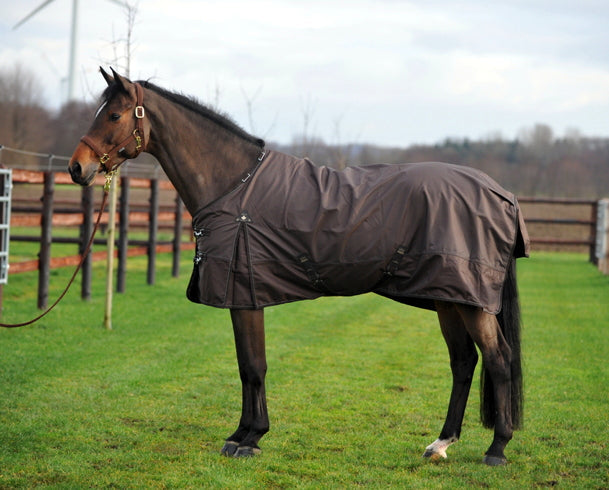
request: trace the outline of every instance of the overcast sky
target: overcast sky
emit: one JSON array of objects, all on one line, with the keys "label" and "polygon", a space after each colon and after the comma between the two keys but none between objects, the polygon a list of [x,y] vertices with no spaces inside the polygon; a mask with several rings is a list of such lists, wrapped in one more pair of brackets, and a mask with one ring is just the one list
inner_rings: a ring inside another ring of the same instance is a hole
[{"label": "overcast sky", "polygon": [[[609,136],[609,1],[605,0],[480,0],[428,0],[421,2],[394,0],[219,0],[139,0],[130,78],[151,80],[158,85],[196,96],[201,101],[216,104],[247,130],[266,139],[286,143],[303,130],[308,115],[308,133],[331,143],[373,143],[383,145],[407,146],[414,143],[436,143],[448,137],[479,139],[498,133],[504,138],[514,138],[521,129],[541,122],[550,125],[558,137],[575,128],[587,136]],[[56,0],[18,29],[11,28],[44,0],[21,0],[17,2],[4,1],[0,9],[0,69],[12,68],[16,61],[33,70],[45,83],[44,101],[51,108],[65,101],[72,0]],[[76,94],[79,99],[93,100],[105,85],[97,66],[120,65],[111,42],[126,36],[125,10],[108,0],[80,0]]]}]

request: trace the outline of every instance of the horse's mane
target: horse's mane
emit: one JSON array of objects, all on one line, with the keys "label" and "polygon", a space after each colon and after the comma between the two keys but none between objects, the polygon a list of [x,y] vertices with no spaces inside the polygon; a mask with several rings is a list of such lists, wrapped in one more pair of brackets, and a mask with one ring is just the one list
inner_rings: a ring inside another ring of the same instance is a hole
[{"label": "horse's mane", "polygon": [[[193,97],[170,91],[160,87],[148,81],[137,81],[144,88],[151,90],[169,101],[198,114],[208,119],[241,138],[262,148],[265,146],[265,142],[261,139],[251,135],[232,120],[229,116],[222,114],[203,104]],[[106,102],[116,95],[119,89],[119,85],[115,83],[106,88],[101,97],[102,101]]]}]

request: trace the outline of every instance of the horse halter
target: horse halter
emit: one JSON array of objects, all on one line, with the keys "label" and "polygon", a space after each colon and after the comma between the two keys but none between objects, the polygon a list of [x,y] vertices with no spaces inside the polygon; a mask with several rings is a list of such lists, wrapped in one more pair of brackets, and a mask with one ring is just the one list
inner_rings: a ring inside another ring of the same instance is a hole
[{"label": "horse halter", "polygon": [[110,174],[117,170],[118,168],[126,159],[108,169],[105,164],[124,150],[127,144],[135,141],[135,154],[129,158],[136,158],[143,150],[145,146],[143,124],[143,120],[145,116],[145,110],[143,106],[143,89],[139,83],[135,83],[136,93],[136,106],[134,110],[134,114],[136,119],[136,127],[130,135],[117,145],[107,152],[101,151],[95,142],[87,135],[83,136],[80,141],[87,145],[99,158],[100,165],[106,174]]}]

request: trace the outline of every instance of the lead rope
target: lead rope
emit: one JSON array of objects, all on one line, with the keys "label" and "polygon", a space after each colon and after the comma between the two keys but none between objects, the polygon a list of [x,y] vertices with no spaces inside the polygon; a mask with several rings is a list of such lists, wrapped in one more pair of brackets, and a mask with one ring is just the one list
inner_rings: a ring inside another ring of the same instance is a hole
[{"label": "lead rope", "polygon": [[106,205],[111,182],[116,172],[114,171],[106,174],[106,179],[102,201],[99,213],[90,238],[82,255],[81,259],[64,290],[53,304],[45,311],[33,319],[26,322],[12,324],[4,323],[0,323],[0,327],[7,328],[15,328],[30,325],[36,322],[48,314],[64,298],[75,279],[90,251]]}]

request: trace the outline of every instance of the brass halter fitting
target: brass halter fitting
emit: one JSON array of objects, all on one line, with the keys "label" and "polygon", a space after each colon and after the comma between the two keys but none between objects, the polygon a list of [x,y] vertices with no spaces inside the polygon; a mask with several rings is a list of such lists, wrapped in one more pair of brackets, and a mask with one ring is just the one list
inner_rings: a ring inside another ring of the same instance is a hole
[{"label": "brass halter fitting", "polygon": [[114,177],[118,172],[118,168],[116,168],[108,172],[106,172],[105,177],[104,192],[108,193],[111,187],[112,181]]}]

